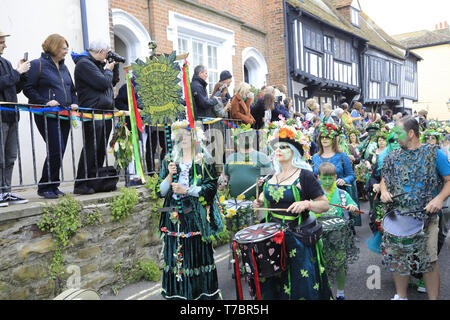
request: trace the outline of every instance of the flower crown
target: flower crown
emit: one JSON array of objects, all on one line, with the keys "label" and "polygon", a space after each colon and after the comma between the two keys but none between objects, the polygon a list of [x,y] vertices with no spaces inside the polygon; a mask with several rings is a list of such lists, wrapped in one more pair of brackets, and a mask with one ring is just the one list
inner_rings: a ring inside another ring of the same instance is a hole
[{"label": "flower crown", "polygon": [[[172,137],[172,141],[173,139],[174,141],[178,134],[182,132],[181,130],[191,130],[188,120],[180,120],[173,122],[171,125]],[[195,128],[195,134],[194,139],[198,142],[205,141],[206,137],[203,130],[200,125],[196,125]]]},{"label": "flower crown", "polygon": [[349,129],[346,133],[346,135],[349,139],[350,137],[351,134],[355,134],[358,139],[360,136],[360,131],[356,129],[352,128],[353,129]]},{"label": "flower crown", "polygon": [[284,120],[273,122],[268,126],[269,132],[269,137],[268,141],[273,142],[271,141],[277,140],[284,141],[289,143],[290,142],[298,148],[302,148],[303,157],[307,160],[311,160],[310,149],[310,143],[309,139],[301,130],[295,126],[295,121],[291,119],[287,120]]},{"label": "flower crown", "polygon": [[335,137],[340,135],[341,133],[341,132],[340,128],[333,124],[322,124],[319,129],[320,136],[323,136],[328,137],[332,139]]},{"label": "flower crown", "polygon": [[422,134],[420,139],[422,143],[425,143],[426,138],[428,137],[435,136],[438,141],[442,140],[443,138],[443,134],[445,134],[445,131],[441,129],[426,129]]}]

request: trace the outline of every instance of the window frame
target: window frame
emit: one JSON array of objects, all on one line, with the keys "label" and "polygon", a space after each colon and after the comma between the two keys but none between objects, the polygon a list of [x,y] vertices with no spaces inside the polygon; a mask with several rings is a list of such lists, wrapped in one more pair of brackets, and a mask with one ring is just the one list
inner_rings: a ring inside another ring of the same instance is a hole
[{"label": "window frame", "polygon": [[351,7],[350,9],[351,21],[352,24],[357,27],[360,27],[360,11],[355,8]]},{"label": "window frame", "polygon": [[[208,77],[207,81],[208,85],[208,94],[211,94],[213,90],[215,85],[219,79],[219,67],[220,69],[218,53],[221,44],[216,42],[182,33],[178,33],[178,45],[180,41],[187,40],[187,51],[192,53],[188,58],[189,61],[194,67],[201,64],[206,66],[208,71]],[[202,61],[197,60],[197,49],[194,53],[194,43],[202,45]],[[215,62],[215,66],[210,66],[210,55],[209,48],[214,48],[215,54],[215,59],[213,56],[212,58]],[[185,53],[180,51],[179,51],[178,54]]]}]

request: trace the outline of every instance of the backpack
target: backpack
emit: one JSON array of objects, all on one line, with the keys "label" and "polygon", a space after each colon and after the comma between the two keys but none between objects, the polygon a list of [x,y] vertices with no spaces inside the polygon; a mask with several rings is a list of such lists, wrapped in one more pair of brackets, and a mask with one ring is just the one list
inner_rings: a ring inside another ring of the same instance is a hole
[{"label": "backpack", "polygon": [[112,166],[105,167],[99,168],[98,175],[98,179],[88,181],[88,185],[96,191],[94,192],[104,192],[115,191],[117,188],[117,184],[119,179],[118,175],[118,171]]}]

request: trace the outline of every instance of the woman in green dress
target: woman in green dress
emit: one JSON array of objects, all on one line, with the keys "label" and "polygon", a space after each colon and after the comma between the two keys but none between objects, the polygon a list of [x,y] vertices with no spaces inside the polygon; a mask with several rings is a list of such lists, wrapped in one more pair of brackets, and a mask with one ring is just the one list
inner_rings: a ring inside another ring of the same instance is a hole
[{"label": "woman in green dress", "polygon": [[167,299],[184,299],[188,300],[205,299],[216,299],[220,293],[213,253],[212,241],[223,229],[221,215],[216,204],[217,178],[214,164],[201,143],[205,136],[200,128],[195,129],[195,137],[188,126],[188,121],[178,121],[172,124],[173,155],[167,155],[163,161],[158,183],[156,189],[158,196],[164,198],[164,205],[160,217],[159,231],[164,240],[164,266],[162,284],[162,296]]},{"label": "woman in green dress", "polygon": [[322,259],[321,240],[314,246],[306,245],[290,231],[298,225],[311,220],[309,211],[316,213],[326,212],[329,206],[327,200],[319,183],[305,159],[309,159],[309,143],[307,137],[294,127],[281,121],[272,123],[270,130],[273,130],[269,140],[275,155],[273,162],[276,174],[268,178],[260,195],[254,202],[254,208],[285,208],[286,212],[265,210],[266,222],[276,222],[288,227],[284,232],[286,251],[286,261],[287,269],[276,276],[265,278],[260,278],[261,299],[282,300],[331,300],[332,296]]}]

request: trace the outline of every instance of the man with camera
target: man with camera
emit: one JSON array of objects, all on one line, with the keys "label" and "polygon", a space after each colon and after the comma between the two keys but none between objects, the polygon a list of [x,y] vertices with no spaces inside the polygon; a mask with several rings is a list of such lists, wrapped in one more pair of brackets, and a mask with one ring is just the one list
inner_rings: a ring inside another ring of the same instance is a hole
[{"label": "man with camera", "polygon": [[[76,65],[74,75],[78,98],[80,107],[92,109],[89,113],[100,114],[113,112],[114,104],[114,93],[113,88],[119,80],[118,73],[119,62],[123,62],[123,58],[120,57],[111,52],[109,45],[102,41],[94,41],[90,45],[88,50],[79,55],[73,54],[72,56]],[[90,183],[84,179],[96,177],[105,160],[107,144],[112,127],[112,120],[95,120],[93,121],[83,121],[84,146],[80,155],[74,191],[75,194],[91,194],[95,192]]]},{"label": "man with camera", "polygon": [[[2,107],[13,109],[12,111],[2,110],[0,113],[0,207],[4,207],[10,204],[21,204],[29,201],[22,198],[15,194],[11,193],[11,182],[14,164],[17,156],[19,111],[15,110],[15,105],[10,106],[6,105]],[[0,31],[0,101],[11,102],[17,102],[17,94],[22,90],[26,80],[26,74],[30,68],[30,62],[23,59],[19,61],[16,69],[14,69],[9,61],[1,57],[5,48],[7,48],[6,41],[6,37],[11,36]]]}]

